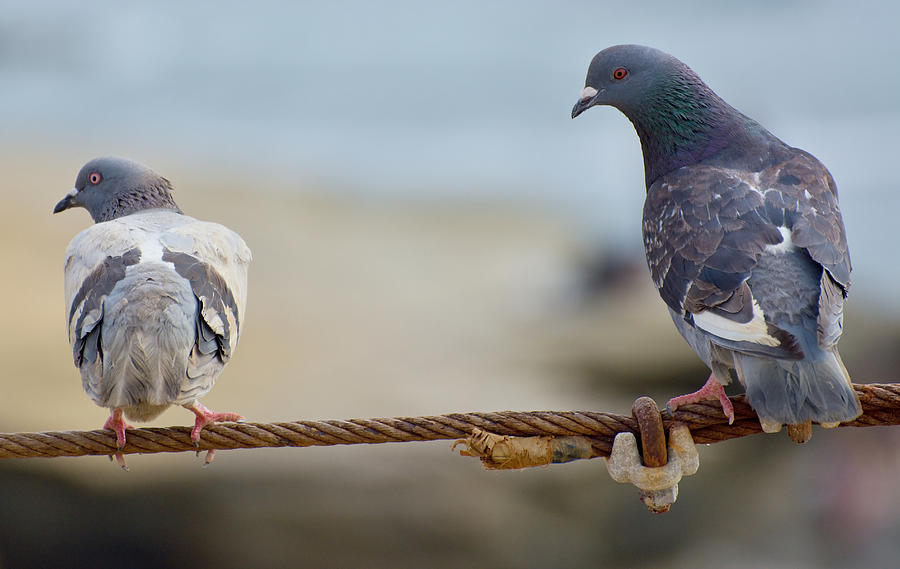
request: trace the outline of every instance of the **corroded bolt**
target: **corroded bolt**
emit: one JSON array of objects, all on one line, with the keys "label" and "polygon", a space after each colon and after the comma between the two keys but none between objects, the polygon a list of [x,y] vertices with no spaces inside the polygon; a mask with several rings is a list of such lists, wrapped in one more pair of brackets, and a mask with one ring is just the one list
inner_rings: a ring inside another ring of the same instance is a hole
[{"label": "corroded bolt", "polygon": [[643,459],[643,464],[648,467],[663,467],[667,462],[666,439],[661,414],[654,400],[648,397],[641,397],[635,400],[632,409],[632,414],[639,426]]}]

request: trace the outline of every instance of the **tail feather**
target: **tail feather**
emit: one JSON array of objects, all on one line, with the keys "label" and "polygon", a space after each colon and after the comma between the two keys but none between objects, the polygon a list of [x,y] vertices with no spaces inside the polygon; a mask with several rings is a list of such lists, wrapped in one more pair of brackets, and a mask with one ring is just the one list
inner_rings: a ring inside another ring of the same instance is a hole
[{"label": "tail feather", "polygon": [[802,360],[786,360],[761,357],[734,352],[734,363],[741,382],[745,385],[750,404],[762,419],[787,424],[796,424],[811,420],[815,422],[840,422],[852,420],[861,414],[861,406],[847,373],[836,350],[819,351],[812,356]]},{"label": "tail feather", "polygon": [[[111,407],[138,408],[159,408],[156,414],[173,402],[177,395],[187,364],[186,350],[180,346],[171,346],[171,339],[164,332],[155,333],[133,329],[120,335],[121,345],[114,345],[107,363],[103,381],[106,388],[106,405]],[[129,418],[143,420],[132,413]]]}]

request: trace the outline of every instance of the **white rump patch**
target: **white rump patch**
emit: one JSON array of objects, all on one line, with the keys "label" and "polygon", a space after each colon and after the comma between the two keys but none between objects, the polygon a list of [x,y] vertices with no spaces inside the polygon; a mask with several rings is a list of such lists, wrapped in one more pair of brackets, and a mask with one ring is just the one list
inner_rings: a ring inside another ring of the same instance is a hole
[{"label": "white rump patch", "polygon": [[708,311],[703,311],[692,316],[696,326],[709,333],[724,339],[735,341],[750,342],[768,346],[780,346],[780,341],[768,334],[763,312],[757,302],[753,299],[753,317],[748,323],[739,323]]},{"label": "white rump patch", "polygon": [[581,93],[580,100],[583,101],[590,99],[596,96],[598,92],[594,87],[586,86]]},{"label": "white rump patch", "polygon": [[779,244],[773,245],[766,245],[765,250],[768,253],[778,255],[793,252],[796,248],[792,241],[791,234],[791,230],[786,227],[782,226],[777,228],[782,236],[782,240]]},{"label": "white rump patch", "polygon": [[162,245],[157,237],[153,236],[140,243],[139,248],[141,255],[140,263],[153,262],[162,262],[163,253],[163,249]]}]

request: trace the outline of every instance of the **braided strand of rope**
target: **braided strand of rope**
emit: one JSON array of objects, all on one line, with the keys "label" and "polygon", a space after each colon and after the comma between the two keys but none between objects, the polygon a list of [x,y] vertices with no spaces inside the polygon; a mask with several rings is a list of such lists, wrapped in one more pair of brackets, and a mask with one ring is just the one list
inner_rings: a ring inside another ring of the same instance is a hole
[{"label": "braided strand of rope", "polygon": [[[520,412],[506,411],[489,413],[455,413],[435,416],[377,419],[363,419],[269,423],[232,423],[209,425],[203,429],[199,450],[275,447],[299,447],[461,439],[470,435],[475,428],[500,435],[517,436],[587,436],[592,440],[593,457],[604,457],[609,455],[615,435],[621,432],[639,432],[634,417],[602,412]],[[0,458],[14,458],[109,455],[116,451],[115,433],[108,430],[0,434]],[[687,425],[696,443],[707,444],[760,433],[761,429],[755,414],[742,395],[731,398],[735,411],[735,422],[729,426],[716,401],[680,407],[675,413],[662,412],[665,429],[676,420]],[[900,424],[900,384],[862,384],[853,386],[860,398],[864,412],[857,420],[840,425],[859,427]],[[190,438],[191,426],[180,427],[128,429],[124,454],[197,451]]]}]

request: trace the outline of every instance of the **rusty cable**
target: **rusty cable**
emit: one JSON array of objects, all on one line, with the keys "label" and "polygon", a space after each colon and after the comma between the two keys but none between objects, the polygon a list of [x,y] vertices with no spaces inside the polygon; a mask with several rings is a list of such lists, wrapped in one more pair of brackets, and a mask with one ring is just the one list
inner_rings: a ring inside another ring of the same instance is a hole
[{"label": "rusty cable", "polygon": [[[642,433],[634,417],[602,412],[525,412],[505,411],[481,413],[455,413],[434,416],[267,423],[244,422],[209,425],[203,429],[199,450],[320,446],[461,439],[468,436],[476,429],[507,436],[583,436],[591,438],[592,457],[605,457],[609,455],[615,435],[622,432]],[[0,434],[0,458],[15,458],[106,455],[116,452],[116,434],[108,430]],[[687,425],[695,442],[699,444],[713,443],[763,432],[758,420],[744,395],[730,397],[734,406],[735,420],[730,426],[715,401],[684,406],[673,413],[662,411],[665,432],[676,421]],[[862,403],[863,414],[853,422],[842,423],[840,427],[861,427],[900,424],[900,384],[855,384],[855,389]],[[165,428],[150,427],[128,430],[124,454],[192,451],[197,450],[190,438],[191,426]]]}]

